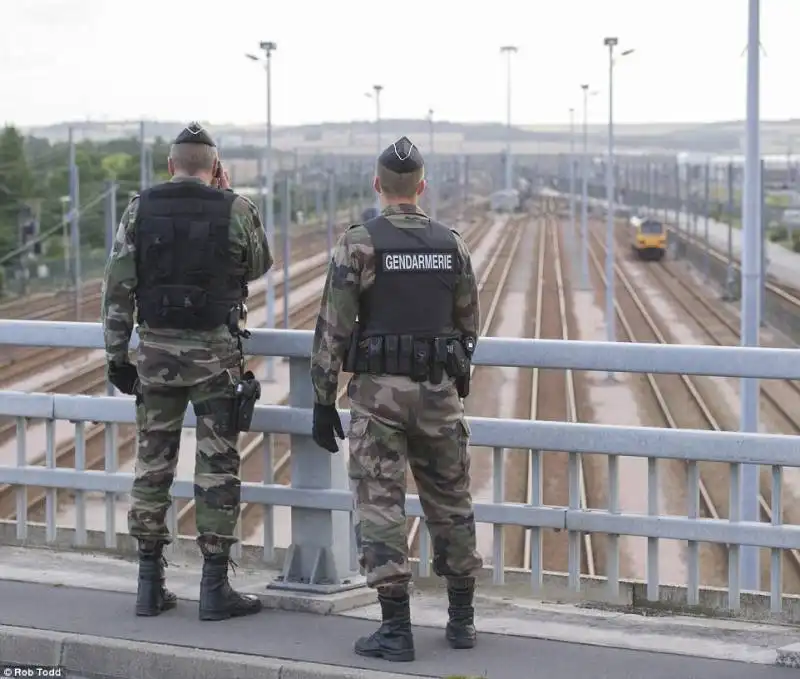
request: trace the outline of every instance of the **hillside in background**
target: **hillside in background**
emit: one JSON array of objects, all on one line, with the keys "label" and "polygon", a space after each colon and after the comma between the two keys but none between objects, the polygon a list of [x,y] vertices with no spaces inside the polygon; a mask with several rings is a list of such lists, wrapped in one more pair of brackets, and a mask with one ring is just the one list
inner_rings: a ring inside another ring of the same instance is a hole
[{"label": "hillside in background", "polygon": [[[743,148],[744,124],[741,120],[728,122],[667,124],[663,123],[618,125],[615,131],[619,152],[650,153],[740,154]],[[373,155],[377,147],[375,121],[353,121],[346,123],[324,123],[312,125],[276,127],[273,132],[274,145],[277,149],[305,154],[338,152],[359,155]],[[469,124],[444,121],[435,121],[435,147],[438,152],[446,154],[468,153],[473,154],[502,152],[506,142],[506,127],[498,123]],[[56,141],[66,140],[70,124],[75,130],[77,139],[106,140],[139,135],[139,121],[107,122],[85,121],[24,128],[26,133]],[[563,125],[522,126],[512,128],[513,152],[519,154],[560,153],[568,150],[570,138],[568,126]],[[800,119],[784,121],[763,121],[762,126],[762,150],[764,154],[785,155],[800,146]],[[265,145],[265,125],[237,125],[208,122],[208,126],[222,148]],[[384,144],[397,137],[407,135],[426,151],[429,145],[430,123],[422,119],[387,119],[381,121],[381,138]],[[145,128],[148,141],[173,138],[185,123],[176,121],[146,121]],[[606,127],[602,125],[589,126],[589,144],[592,150],[601,151],[606,145]]]}]

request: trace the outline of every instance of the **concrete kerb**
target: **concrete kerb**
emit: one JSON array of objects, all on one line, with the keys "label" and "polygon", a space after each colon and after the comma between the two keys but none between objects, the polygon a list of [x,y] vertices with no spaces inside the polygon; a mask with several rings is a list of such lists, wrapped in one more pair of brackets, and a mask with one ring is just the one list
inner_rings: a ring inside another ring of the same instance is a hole
[{"label": "concrete kerb", "polygon": [[[174,679],[216,679],[220,677],[234,677],[238,679],[406,679],[409,675],[279,659],[115,639],[86,635],[71,634],[0,625],[0,659],[13,664],[32,664],[64,667],[65,671],[112,677],[123,676],[127,679],[151,679],[156,676]],[[422,677],[415,675],[419,679],[438,679],[433,677]]]},{"label": "concrete kerb", "polygon": [[[480,574],[481,592],[490,589],[499,597],[531,599],[574,604],[578,606],[620,610],[692,615],[787,625],[800,625],[800,595],[783,595],[781,613],[771,613],[769,594],[744,592],[741,599],[741,608],[737,611],[727,609],[728,594],[726,588],[700,587],[698,606],[687,604],[687,587],[679,585],[660,584],[660,600],[656,602],[647,600],[646,582],[621,578],[618,597],[611,597],[606,588],[607,582],[604,577],[582,576],[580,591],[575,591],[569,588],[566,574],[545,571],[541,593],[534,596],[530,584],[530,573],[518,568],[505,568],[505,584],[496,588],[492,585],[492,569],[487,565]],[[264,561],[261,547],[244,544],[238,562],[245,568],[263,572],[263,584],[248,589],[260,596],[266,607],[324,614],[333,614],[375,603],[375,593],[366,588],[346,591],[336,595],[316,595],[265,589],[266,582],[280,571],[286,552],[285,548],[275,548],[273,560]],[[27,540],[18,542],[15,535],[16,524],[12,521],[0,521],[0,546],[25,547],[59,553],[98,555],[130,562],[136,555],[135,543],[126,533],[116,535],[116,549],[106,549],[104,531],[87,530],[88,545],[83,548],[74,547],[75,535],[73,528],[59,528],[56,544],[47,544],[44,524],[29,524]],[[195,539],[181,536],[173,542],[171,557],[200,565]],[[411,560],[416,582],[423,583],[418,576],[416,560]],[[195,595],[188,590],[178,595],[191,601]]]},{"label": "concrete kerb", "polygon": [[[58,582],[46,571],[37,576],[33,570],[22,568],[19,575],[9,574],[9,564],[0,565],[0,579],[47,583],[68,586],[135,593],[136,589],[135,541],[126,534],[117,534],[117,549],[104,548],[104,531],[87,531],[88,546],[83,548],[74,547],[74,529],[59,529],[58,539],[55,545],[47,545],[44,525],[29,525],[27,539],[21,542],[14,539],[14,522],[0,522],[0,549],[12,547],[22,548],[75,558],[103,557],[114,560],[116,573],[106,574],[106,577],[84,581],[72,581],[68,571],[75,568],[65,561],[59,571]],[[375,592],[365,587],[361,587],[332,594],[318,594],[310,592],[268,589],[266,585],[279,575],[286,549],[276,548],[273,561],[265,562],[261,557],[262,549],[249,545],[242,545],[241,556],[237,561],[243,570],[249,570],[244,586],[237,585],[242,591],[258,595],[266,608],[329,615],[368,605],[375,601]],[[179,537],[170,544],[168,561],[173,562],[167,572],[173,589],[181,600],[198,601],[201,560],[194,538]],[[185,568],[181,569],[176,562],[183,562]]]}]

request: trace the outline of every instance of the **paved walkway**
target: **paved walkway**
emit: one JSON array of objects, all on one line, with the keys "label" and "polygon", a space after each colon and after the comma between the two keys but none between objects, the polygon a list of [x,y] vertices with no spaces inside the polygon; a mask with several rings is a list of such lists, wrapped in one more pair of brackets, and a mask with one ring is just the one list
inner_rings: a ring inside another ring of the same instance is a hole
[{"label": "paved walkway", "polygon": [[[451,651],[442,637],[447,608],[442,593],[425,580],[413,600],[417,661],[410,663],[389,663],[357,657],[351,651],[354,639],[375,629],[375,604],[332,615],[271,609],[250,618],[203,624],[197,620],[196,590],[199,577],[197,563],[169,563],[168,580],[181,598],[177,609],[154,619],[132,616],[135,564],[120,559],[0,547],[0,657],[4,662],[58,664],[88,676],[123,676],[129,679],[199,679],[215,677],[305,679],[328,677],[342,679],[461,676],[491,679],[635,679],[769,679],[795,675],[796,670],[775,666],[778,648],[794,642],[794,628],[679,617],[650,617],[536,602],[521,594],[527,586],[483,587],[478,606],[479,646],[471,651]],[[238,572],[234,583],[243,590],[264,593],[264,581],[272,574],[246,570]]]}]

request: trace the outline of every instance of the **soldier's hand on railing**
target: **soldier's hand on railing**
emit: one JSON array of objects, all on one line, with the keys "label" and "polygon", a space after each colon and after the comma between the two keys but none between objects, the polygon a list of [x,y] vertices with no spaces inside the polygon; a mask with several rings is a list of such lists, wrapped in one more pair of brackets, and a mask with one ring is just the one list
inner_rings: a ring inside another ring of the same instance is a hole
[{"label": "soldier's hand on railing", "polygon": [[316,444],[332,453],[336,453],[339,449],[335,439],[334,434],[340,439],[344,439],[344,434],[340,418],[335,405],[323,405],[315,403],[313,413],[312,436]]}]

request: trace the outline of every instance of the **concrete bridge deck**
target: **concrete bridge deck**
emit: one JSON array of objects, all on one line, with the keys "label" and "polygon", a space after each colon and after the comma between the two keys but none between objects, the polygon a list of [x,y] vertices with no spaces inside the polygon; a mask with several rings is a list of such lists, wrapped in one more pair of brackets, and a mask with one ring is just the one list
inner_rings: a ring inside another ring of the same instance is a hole
[{"label": "concrete bridge deck", "polygon": [[[411,663],[389,663],[361,658],[352,653],[353,639],[374,629],[379,613],[370,592],[346,593],[325,604],[310,598],[300,601],[299,610],[269,609],[254,617],[217,623],[200,623],[196,611],[200,563],[190,559],[171,560],[167,570],[168,582],[181,599],[178,608],[157,618],[136,618],[132,613],[136,563],[117,557],[0,546],[0,662],[60,665],[82,676],[140,679],[196,679],[222,677],[270,679],[344,679],[418,677],[483,677],[490,679],[644,678],[651,679],[762,679],[795,676],[798,670],[779,665],[798,665],[797,627],[669,615],[645,615],[619,609],[586,608],[579,604],[546,603],[530,598],[528,585],[481,586],[478,604],[479,645],[471,651],[452,651],[442,638],[447,606],[439,580],[420,579],[411,605],[418,659]],[[267,606],[289,607],[287,596],[269,593],[264,586],[276,573],[260,569],[239,568],[232,579],[236,587],[263,595]]]}]

